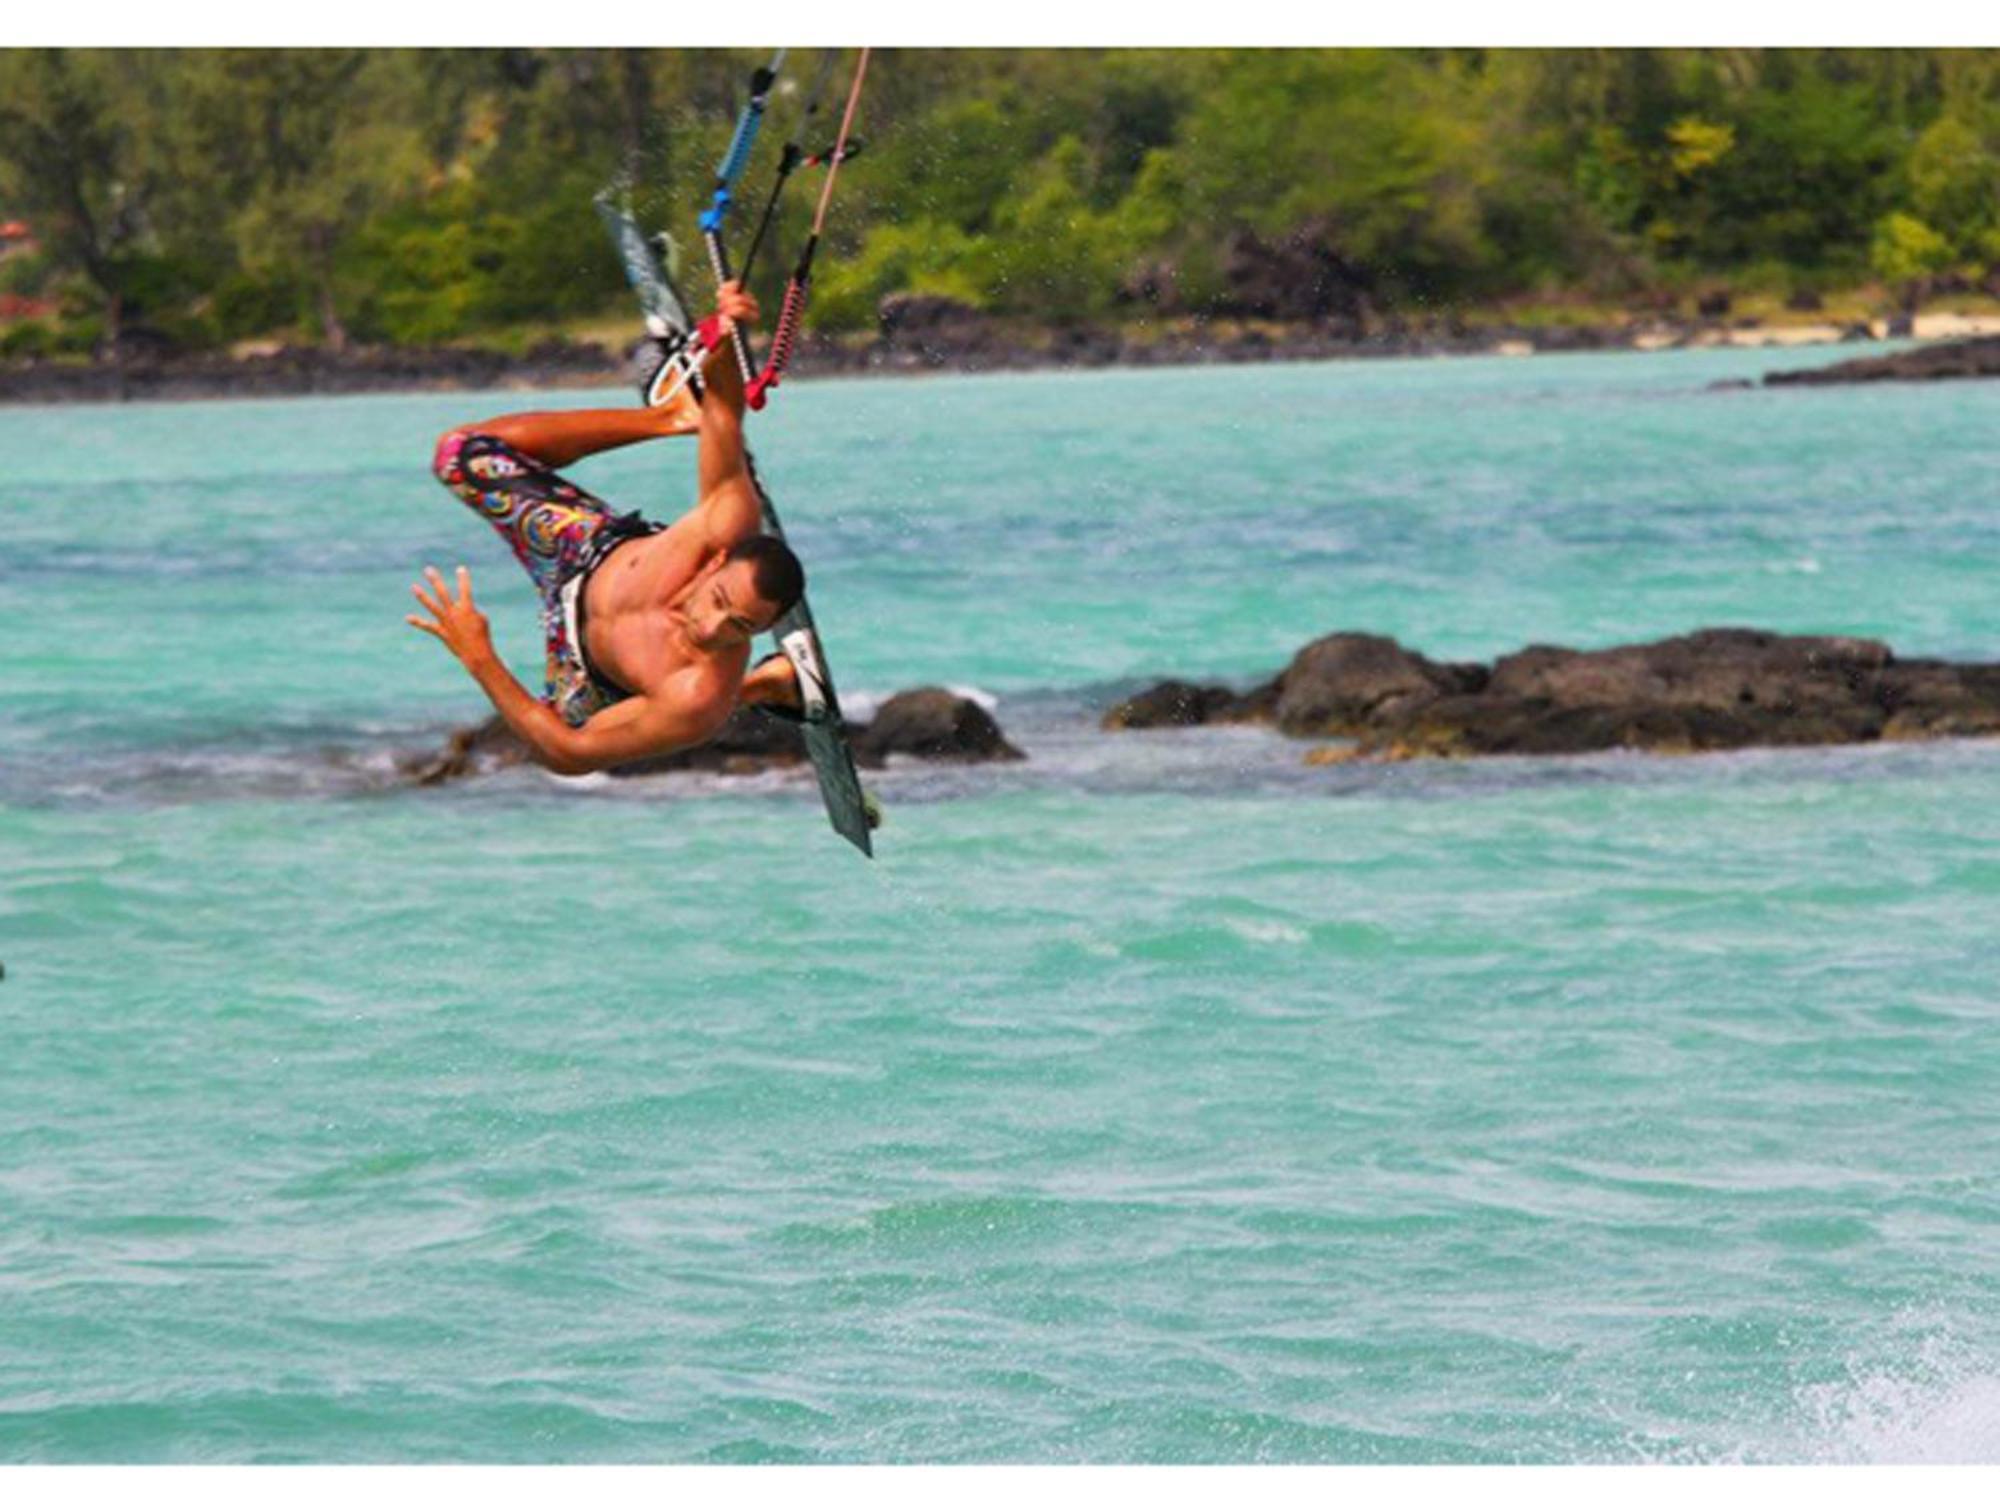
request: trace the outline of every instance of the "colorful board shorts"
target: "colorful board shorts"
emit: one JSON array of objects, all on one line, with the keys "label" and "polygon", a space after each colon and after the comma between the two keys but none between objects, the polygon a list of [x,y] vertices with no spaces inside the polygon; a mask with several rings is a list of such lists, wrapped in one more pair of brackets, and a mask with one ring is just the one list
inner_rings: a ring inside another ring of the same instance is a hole
[{"label": "colorful board shorts", "polygon": [[494,526],[527,571],[541,599],[546,651],[545,698],[570,725],[579,726],[602,708],[629,695],[591,673],[575,638],[580,593],[592,569],[621,541],[659,529],[635,513],[617,514],[595,497],[498,438],[466,429],[446,434],[436,450],[433,468],[438,480]]}]

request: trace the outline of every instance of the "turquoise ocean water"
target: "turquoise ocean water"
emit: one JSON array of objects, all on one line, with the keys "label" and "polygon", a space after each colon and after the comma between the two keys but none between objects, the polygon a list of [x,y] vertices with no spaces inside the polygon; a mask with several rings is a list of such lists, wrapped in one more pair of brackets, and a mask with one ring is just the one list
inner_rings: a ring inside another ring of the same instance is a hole
[{"label": "turquoise ocean water", "polygon": [[[536,670],[532,597],[501,545],[427,477],[428,442],[443,426],[536,399],[508,394],[0,411],[0,1459],[56,1461],[2000,1461],[2000,744],[1307,769],[1299,745],[1253,730],[1106,737],[1094,715],[1131,684],[1170,673],[1249,680],[1324,630],[1373,629],[1445,658],[1487,657],[1536,640],[1605,645],[1715,623],[1876,634],[1905,653],[2000,658],[2000,384],[1714,393],[1707,383],[1834,353],[1563,357],[799,384],[756,429],[850,698],[936,681],[989,693],[1026,763],[876,777],[891,818],[871,866],[833,838],[799,778],[564,783],[530,770],[424,792],[395,786],[391,758],[477,716],[484,700],[438,646],[400,623],[419,567],[468,562],[510,659]],[[677,510],[693,478],[686,449],[600,456],[580,476],[619,504]]]}]

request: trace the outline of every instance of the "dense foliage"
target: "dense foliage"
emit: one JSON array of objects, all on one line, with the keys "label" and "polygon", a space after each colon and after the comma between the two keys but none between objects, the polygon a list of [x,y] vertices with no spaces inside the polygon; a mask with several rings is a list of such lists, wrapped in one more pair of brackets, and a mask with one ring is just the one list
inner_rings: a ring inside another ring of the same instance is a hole
[{"label": "dense foliage", "polygon": [[[1444,308],[1530,294],[1636,300],[1712,283],[1793,295],[1875,279],[1893,287],[1988,273],[2000,260],[2000,53],[1941,51],[888,51],[877,54],[860,126],[869,148],[847,173],[815,308],[821,325],[865,327],[888,292],[935,291],[999,312],[1057,321],[1152,309],[1302,316],[1365,308]],[[55,300],[62,317],[7,333],[12,348],[153,340],[198,347],[258,334],[426,342],[621,308],[621,280],[589,207],[594,191],[623,175],[648,219],[687,232],[737,105],[753,54],[485,49],[458,51],[0,51],[0,219],[27,220],[41,248],[0,261],[0,292]],[[785,133],[798,106],[797,76],[774,106],[772,134]],[[799,192],[783,239],[795,244],[810,194]]]}]

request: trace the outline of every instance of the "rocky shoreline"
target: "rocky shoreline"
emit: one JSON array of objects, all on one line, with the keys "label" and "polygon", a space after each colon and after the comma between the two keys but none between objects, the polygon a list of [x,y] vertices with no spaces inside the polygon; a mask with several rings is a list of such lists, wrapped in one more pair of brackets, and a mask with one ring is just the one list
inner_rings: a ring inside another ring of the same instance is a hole
[{"label": "rocky shoreline", "polygon": [[248,399],[310,395],[607,384],[621,373],[620,362],[596,344],[549,339],[520,357],[489,349],[361,348],[338,354],[321,348],[285,347],[244,353],[148,354],[86,364],[47,360],[0,362],[0,403],[120,402],[142,400]]},{"label": "rocky shoreline", "polygon": [[[1161,366],[1483,354],[1527,354],[1869,341],[1910,332],[1903,326],[1857,324],[1799,330],[1714,318],[1686,321],[1647,319],[1613,325],[1565,327],[1465,326],[1454,319],[1290,322],[1208,320],[1030,329],[1001,323],[945,298],[909,297],[885,303],[880,332],[864,339],[810,335],[801,342],[793,371],[804,376]],[[265,345],[195,355],[152,351],[89,364],[37,358],[0,362],[0,404],[271,397],[378,392],[617,386],[627,380],[628,360],[600,343],[551,338],[518,355],[480,348],[362,347],[337,354],[327,349]],[[1842,376],[1816,371],[1767,376],[1771,384],[1838,378],[1935,378],[1940,373],[1995,374],[1997,338],[1976,338],[1896,355],[1882,372]]]},{"label": "rocky shoreline", "polygon": [[1310,753],[1309,761],[1574,754],[1620,749],[1682,754],[1763,746],[1813,746],[2000,735],[2000,663],[1962,664],[1896,657],[1884,643],[1851,637],[1789,635],[1724,627],[1642,644],[1586,651],[1537,644],[1488,664],[1439,663],[1377,634],[1333,633],[1309,644],[1275,677],[1246,691],[1168,680],[1114,706],[1102,720],[1108,730],[1135,730],[1220,723],[1262,723],[1295,738],[1345,741]]}]

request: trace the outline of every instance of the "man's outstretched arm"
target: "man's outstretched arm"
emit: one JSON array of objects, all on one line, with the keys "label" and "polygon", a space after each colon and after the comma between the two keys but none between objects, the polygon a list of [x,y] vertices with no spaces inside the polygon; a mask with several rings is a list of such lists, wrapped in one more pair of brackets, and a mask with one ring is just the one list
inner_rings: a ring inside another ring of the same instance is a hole
[{"label": "man's outstretched arm", "polygon": [[432,619],[406,616],[407,623],[439,638],[458,658],[538,764],[563,775],[578,775],[700,742],[718,726],[654,698],[630,698],[597,713],[581,728],[570,725],[546,703],[531,695],[493,651],[486,619],[473,602],[468,569],[458,568],[458,595],[454,596],[434,567],[425,569],[434,594],[415,584],[412,591]]}]

